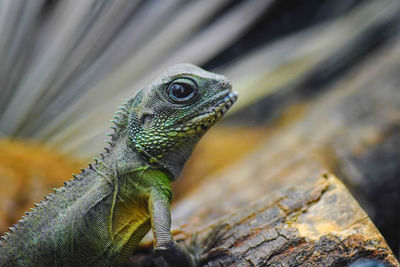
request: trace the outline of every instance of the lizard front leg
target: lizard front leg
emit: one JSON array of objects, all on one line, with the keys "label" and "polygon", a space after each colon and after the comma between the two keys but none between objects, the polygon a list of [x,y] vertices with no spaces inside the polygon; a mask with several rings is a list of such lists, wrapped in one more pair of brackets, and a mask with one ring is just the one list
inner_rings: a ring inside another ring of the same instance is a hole
[{"label": "lizard front leg", "polygon": [[195,264],[192,256],[182,249],[175,241],[172,236],[170,231],[171,227],[170,202],[168,196],[157,191],[152,193],[149,199],[149,208],[151,219],[151,226],[155,241],[154,242],[154,248],[165,260],[170,266],[184,266],[191,267],[195,266]]}]

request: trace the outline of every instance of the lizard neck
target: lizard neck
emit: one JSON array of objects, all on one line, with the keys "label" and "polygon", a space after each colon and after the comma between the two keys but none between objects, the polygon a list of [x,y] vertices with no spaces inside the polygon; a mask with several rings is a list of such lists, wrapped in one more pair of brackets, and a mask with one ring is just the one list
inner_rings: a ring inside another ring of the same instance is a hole
[{"label": "lizard neck", "polygon": [[[129,136],[122,134],[115,143],[106,148],[106,152],[102,154],[102,161],[107,168],[112,171],[115,177],[122,177],[138,169],[145,167],[150,167],[151,165],[145,157],[140,155],[130,144]],[[154,166],[151,167],[155,168]]]}]

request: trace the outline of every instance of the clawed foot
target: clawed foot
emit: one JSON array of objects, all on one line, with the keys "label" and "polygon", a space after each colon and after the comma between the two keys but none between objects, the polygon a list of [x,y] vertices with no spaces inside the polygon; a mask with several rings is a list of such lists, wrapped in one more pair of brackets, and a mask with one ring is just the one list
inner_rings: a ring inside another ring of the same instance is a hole
[{"label": "clawed foot", "polygon": [[174,241],[164,244],[156,246],[155,250],[167,264],[167,266],[173,266],[192,267],[205,265],[209,262],[214,262],[221,258],[229,256],[230,254],[229,248],[223,246],[219,246],[224,238],[227,228],[227,224],[223,224],[214,228],[214,229],[203,242],[198,241],[197,234],[192,235],[191,241],[189,245],[182,243],[183,247],[180,246]]},{"label": "clawed foot", "polygon": [[220,247],[216,247],[210,250],[206,253],[202,254],[199,259],[199,265],[202,265],[208,262],[216,260],[219,258],[225,257],[229,255],[230,253],[229,249],[227,247],[221,246]]},{"label": "clawed foot", "polygon": [[194,257],[187,252],[183,249],[175,242],[171,242],[157,247],[156,246],[155,250],[168,264],[170,266],[194,267],[196,266]]},{"label": "clawed foot", "polygon": [[190,245],[186,250],[190,251],[190,254],[193,255],[198,266],[206,265],[209,262],[214,261],[218,261],[218,259],[230,255],[230,251],[227,247],[217,245],[223,243],[222,241],[226,233],[227,228],[227,224],[222,224],[215,227],[202,242],[198,241],[197,234],[193,234]]}]

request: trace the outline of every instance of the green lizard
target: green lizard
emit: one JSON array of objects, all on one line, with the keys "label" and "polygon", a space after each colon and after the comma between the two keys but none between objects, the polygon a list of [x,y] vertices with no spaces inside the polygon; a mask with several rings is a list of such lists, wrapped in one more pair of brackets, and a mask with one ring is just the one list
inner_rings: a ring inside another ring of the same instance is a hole
[{"label": "green lizard", "polygon": [[195,145],[204,133],[230,108],[237,98],[237,93],[231,91],[231,85],[224,76],[208,72],[192,64],[180,64],[169,69],[150,85],[140,91],[123,105],[114,118],[114,132],[105,153],[101,154],[101,158],[80,173],[40,203],[14,226],[10,227],[10,232],[2,237],[0,243],[0,266],[114,266],[124,264],[146,233],[151,229],[155,238],[154,245],[155,250],[160,253],[168,264],[174,266],[194,266],[194,259],[174,242],[170,229],[171,224],[170,203],[172,196],[170,182],[177,178]]}]

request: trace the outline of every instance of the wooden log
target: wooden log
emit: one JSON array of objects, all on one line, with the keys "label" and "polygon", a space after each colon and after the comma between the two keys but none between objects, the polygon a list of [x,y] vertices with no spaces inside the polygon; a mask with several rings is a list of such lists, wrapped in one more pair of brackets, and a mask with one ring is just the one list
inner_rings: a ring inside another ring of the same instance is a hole
[{"label": "wooden log", "polygon": [[[182,201],[175,206],[173,216],[176,227],[175,238],[185,243],[188,250],[194,251],[201,260],[200,266],[346,266],[360,259],[376,259],[392,266],[400,266],[384,240],[368,217],[341,182],[331,173],[321,173],[322,165],[307,155],[312,155],[309,151],[297,156],[289,163],[279,165],[279,153],[275,155],[266,155],[260,152],[256,153],[230,170],[204,181]],[[154,266],[151,260],[155,255],[144,251],[140,251],[131,258],[133,266]],[[265,164],[265,160],[270,157],[275,157],[275,164]],[[276,175],[286,178],[276,180]],[[156,266],[162,266],[159,258]]]}]

